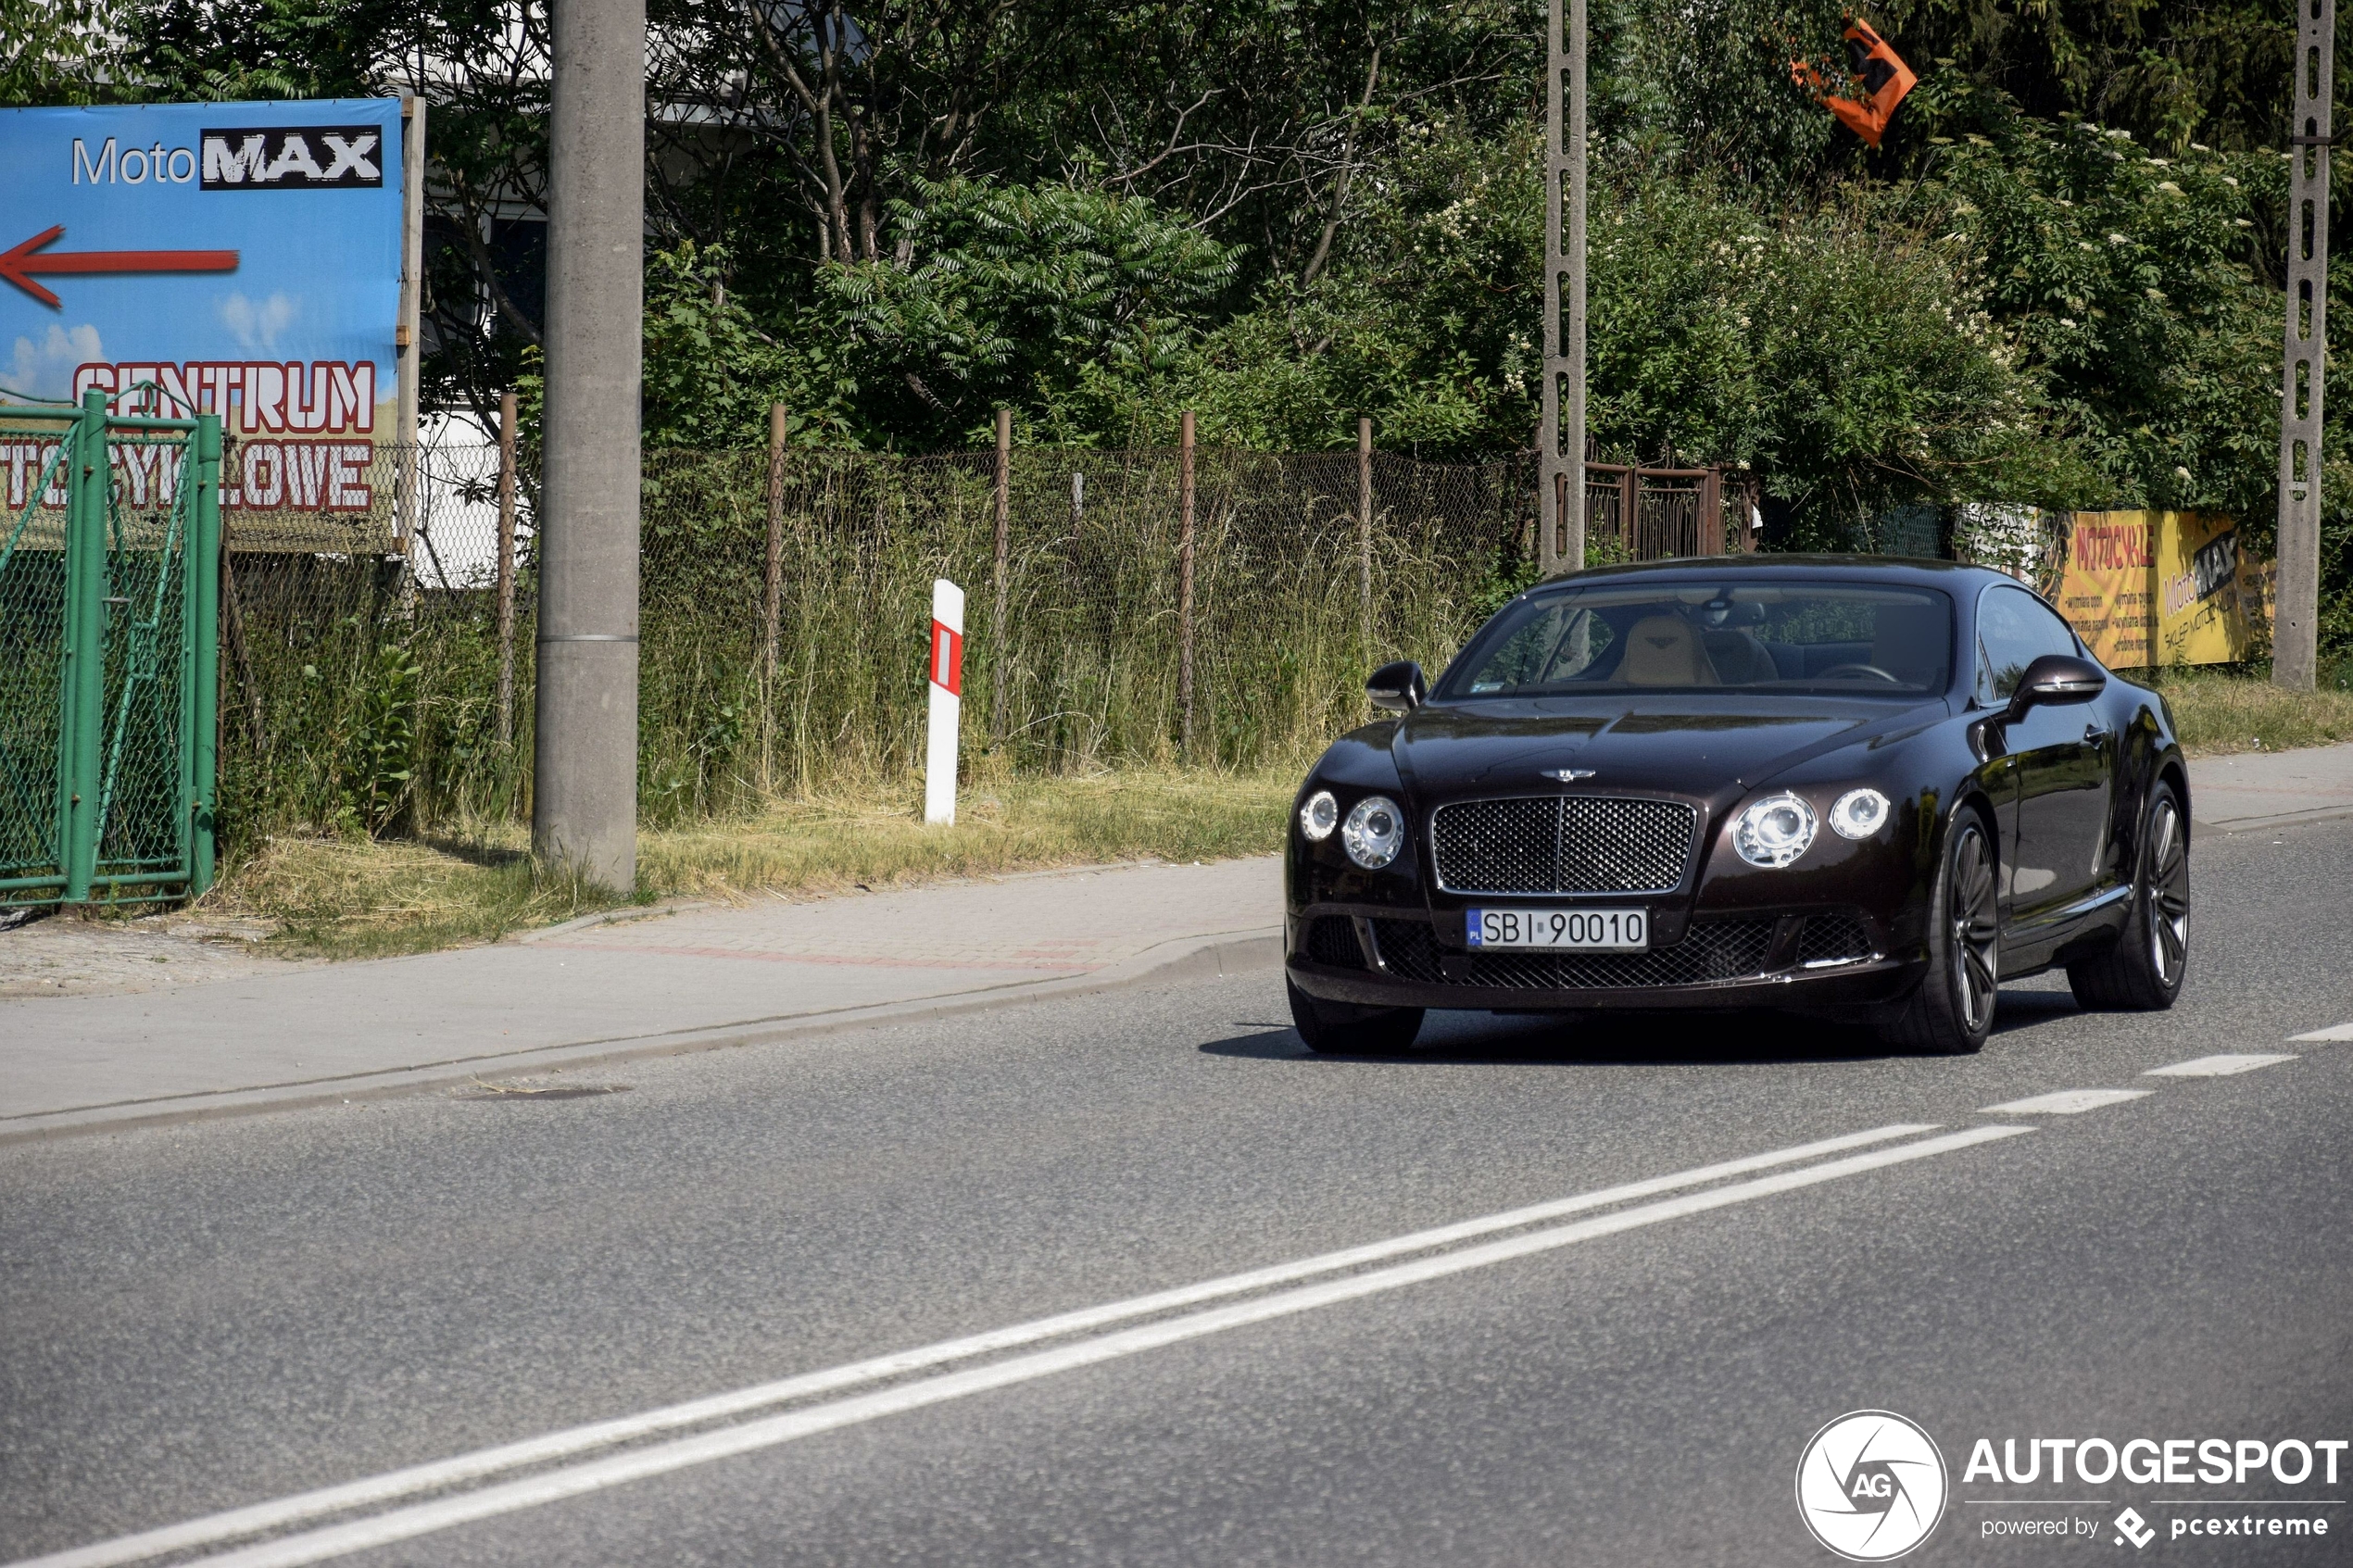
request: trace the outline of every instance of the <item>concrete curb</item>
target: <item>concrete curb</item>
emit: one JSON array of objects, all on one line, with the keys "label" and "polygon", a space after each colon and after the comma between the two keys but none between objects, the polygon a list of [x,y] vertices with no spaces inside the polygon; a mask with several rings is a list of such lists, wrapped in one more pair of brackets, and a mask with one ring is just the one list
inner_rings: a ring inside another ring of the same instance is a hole
[{"label": "concrete curb", "polygon": [[709,900],[651,906],[626,906],[595,912],[555,924],[506,935],[499,941],[526,944],[597,926],[661,919],[714,907]]},{"label": "concrete curb", "polygon": [[2193,815],[2193,828],[2205,832],[2227,834],[2274,830],[2280,828],[2353,817],[2353,805],[2341,805],[2301,811],[2257,817],[2231,819],[2217,822],[2201,820]]},{"label": "concrete curb", "polygon": [[367,1073],[65,1110],[0,1122],[0,1146],[417,1094],[474,1081],[487,1074],[535,1073],[790,1040],[1151,985],[1263,972],[1281,963],[1280,928],[1272,926],[1170,939],[1121,962],[1089,973],[815,1014],[749,1020],[688,1031],[577,1042],[423,1063]]}]

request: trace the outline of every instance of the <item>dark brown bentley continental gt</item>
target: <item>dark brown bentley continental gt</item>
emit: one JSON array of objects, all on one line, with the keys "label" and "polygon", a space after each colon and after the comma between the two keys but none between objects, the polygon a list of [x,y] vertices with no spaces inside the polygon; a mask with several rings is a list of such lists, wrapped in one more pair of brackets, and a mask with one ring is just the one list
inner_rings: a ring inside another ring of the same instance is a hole
[{"label": "dark brown bentley continental gt", "polygon": [[1416,664],[1386,666],[1367,687],[1385,717],[1337,740],[1302,784],[1288,837],[1286,965],[1291,1015],[1307,1044],[1324,1052],[1403,1049],[1429,1008],[1530,1011],[1772,1007],[1867,1017],[1894,1044],[1931,1052],[1973,1052],[1987,1038],[1999,982],[2063,965],[2077,998],[2094,1008],[2163,1009],[2178,995],[2186,961],[2189,806],[2183,759],[2163,698],[2106,672],[2051,607],[2009,577],[1976,567],[1870,558],[1772,557],[1667,562],[1591,571],[1534,587],[1504,607],[1429,687]]}]

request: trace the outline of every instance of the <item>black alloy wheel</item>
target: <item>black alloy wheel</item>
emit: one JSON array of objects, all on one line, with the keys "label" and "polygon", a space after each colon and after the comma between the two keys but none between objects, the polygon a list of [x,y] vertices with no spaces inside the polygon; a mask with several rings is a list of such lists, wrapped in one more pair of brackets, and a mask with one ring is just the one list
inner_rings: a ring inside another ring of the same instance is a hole
[{"label": "black alloy wheel", "polygon": [[1962,810],[1951,822],[1931,900],[1928,971],[1910,997],[1896,1006],[1882,1019],[1881,1032],[1893,1044],[1928,1054],[1969,1054],[1982,1048],[1990,1030],[1997,996],[2000,930],[1994,852],[1982,821],[1974,811]]},{"label": "black alloy wheel", "polygon": [[1424,1010],[1416,1008],[1378,1008],[1320,1000],[1302,991],[1286,976],[1287,998],[1297,1033],[1310,1048],[1319,1054],[1357,1055],[1394,1055],[1409,1049],[1424,1022]]},{"label": "black alloy wheel", "polygon": [[2088,1009],[2145,1011],[2168,1010],[2178,997],[2186,972],[2189,896],[2188,836],[2176,793],[2171,784],[2160,782],[2151,790],[2141,832],[2131,908],[2124,929],[2109,949],[2067,967],[2070,987],[2079,1004]]}]

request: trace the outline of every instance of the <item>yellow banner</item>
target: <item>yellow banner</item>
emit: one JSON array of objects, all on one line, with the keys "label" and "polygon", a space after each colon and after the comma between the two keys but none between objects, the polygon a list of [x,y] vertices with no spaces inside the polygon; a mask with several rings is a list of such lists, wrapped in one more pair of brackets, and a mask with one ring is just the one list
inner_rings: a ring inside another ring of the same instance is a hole
[{"label": "yellow banner", "polygon": [[2120,669],[2245,661],[2270,651],[2274,566],[2242,552],[2236,522],[2230,519],[2181,511],[2074,512],[2057,592],[2057,605],[2104,664]]}]

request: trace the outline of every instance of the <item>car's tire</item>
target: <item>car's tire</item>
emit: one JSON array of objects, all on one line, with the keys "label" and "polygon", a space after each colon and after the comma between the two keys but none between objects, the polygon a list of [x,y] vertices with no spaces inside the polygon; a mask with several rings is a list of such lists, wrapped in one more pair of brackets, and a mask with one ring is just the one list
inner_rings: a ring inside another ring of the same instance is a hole
[{"label": "car's tire", "polygon": [[1973,809],[1958,810],[1949,826],[1930,900],[1929,970],[1912,995],[1881,1014],[1878,1031],[1892,1045],[1924,1054],[1956,1055],[1978,1052],[1990,1032],[1998,985],[1999,917],[1995,854],[1987,824]]},{"label": "car's tire", "polygon": [[2077,1003],[2087,1010],[2147,1011],[2169,1010],[2178,996],[2185,974],[2189,889],[2188,836],[2176,791],[2162,780],[2151,789],[2138,836],[2131,906],[2125,927],[2111,946],[2066,968]]},{"label": "car's tire", "polygon": [[1318,1054],[1380,1055],[1402,1053],[1411,1047],[1422,1025],[1425,1010],[1417,1008],[1376,1008],[1321,1000],[1306,994],[1286,977],[1287,998],[1295,1027],[1302,1041]]}]

